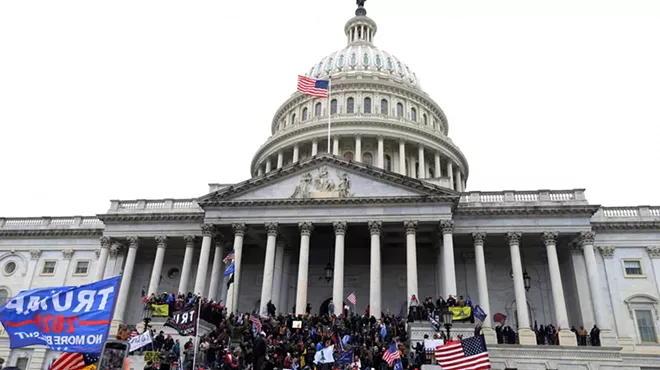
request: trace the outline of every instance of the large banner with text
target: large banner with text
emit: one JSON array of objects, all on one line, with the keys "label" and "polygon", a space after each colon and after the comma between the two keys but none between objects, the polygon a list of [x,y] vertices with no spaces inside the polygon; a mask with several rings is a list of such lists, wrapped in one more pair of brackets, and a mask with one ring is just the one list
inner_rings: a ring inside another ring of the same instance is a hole
[{"label": "large banner with text", "polygon": [[43,345],[53,350],[69,352],[100,352],[109,332],[115,302],[121,277],[115,277],[87,285],[33,289],[21,292],[0,307],[0,319],[10,338],[10,348],[18,348],[34,345]]}]

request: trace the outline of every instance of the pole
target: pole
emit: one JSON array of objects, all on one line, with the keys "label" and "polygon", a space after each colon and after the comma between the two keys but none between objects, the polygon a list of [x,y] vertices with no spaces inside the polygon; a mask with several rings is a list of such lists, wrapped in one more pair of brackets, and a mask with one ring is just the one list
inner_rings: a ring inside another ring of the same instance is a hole
[{"label": "pole", "polygon": [[327,143],[328,153],[332,155],[331,142],[331,79],[332,78],[328,77],[328,126],[327,139]]},{"label": "pole", "polygon": [[196,324],[195,338],[194,343],[195,343],[194,350],[193,359],[192,370],[195,370],[197,352],[199,345],[199,324],[201,307],[201,303],[202,299],[199,295],[199,300],[197,313]]}]

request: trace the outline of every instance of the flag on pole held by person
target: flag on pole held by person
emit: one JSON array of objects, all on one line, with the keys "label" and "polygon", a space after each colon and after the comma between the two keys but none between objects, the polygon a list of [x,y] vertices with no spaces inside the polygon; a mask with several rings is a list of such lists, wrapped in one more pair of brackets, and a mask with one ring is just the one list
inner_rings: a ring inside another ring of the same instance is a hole
[{"label": "flag on pole held by person", "polygon": [[436,347],[435,354],[436,360],[443,370],[472,370],[491,369],[487,348],[483,336],[476,336],[456,342],[449,342],[444,345]]},{"label": "flag on pole held by person", "polygon": [[474,317],[478,319],[483,322],[486,319],[487,315],[482,308],[478,305],[474,308],[474,309],[473,313]]},{"label": "flag on pole held by person", "polygon": [[260,319],[259,318],[252,315],[250,315],[249,319],[252,324],[254,324],[257,334],[262,331],[262,324]]},{"label": "flag on pole held by person", "polygon": [[306,95],[321,98],[327,98],[329,91],[329,80],[318,80],[299,75],[298,78],[297,91],[302,93]]},{"label": "flag on pole held by person", "polygon": [[396,344],[392,344],[384,353],[382,358],[386,361],[389,366],[392,366],[394,361],[400,359],[400,357]]},{"label": "flag on pole held by person", "polygon": [[356,305],[357,300],[354,292],[352,292],[347,298],[348,301],[354,305]]},{"label": "flag on pole held by person", "polygon": [[74,353],[64,352],[50,365],[49,370],[81,370],[90,365],[99,362],[99,354],[94,354],[90,353],[86,354],[80,353]]},{"label": "flag on pole held by person", "polygon": [[230,261],[234,261],[235,257],[234,250],[233,250],[223,259],[223,263],[226,263]]},{"label": "flag on pole held by person", "polygon": [[233,261],[227,268],[224,273],[224,275],[225,277],[233,274],[235,270],[235,264]]}]

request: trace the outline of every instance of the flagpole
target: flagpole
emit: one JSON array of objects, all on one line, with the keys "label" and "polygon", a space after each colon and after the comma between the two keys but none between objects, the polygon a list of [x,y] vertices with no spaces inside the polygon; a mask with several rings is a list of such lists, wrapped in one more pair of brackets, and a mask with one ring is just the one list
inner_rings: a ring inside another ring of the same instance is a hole
[{"label": "flagpole", "polygon": [[201,303],[202,299],[200,295],[199,300],[197,314],[196,322],[195,339],[195,344],[194,351],[192,369],[195,370],[197,352],[199,345],[199,325],[201,305]]},{"label": "flagpole", "polygon": [[328,128],[327,137],[328,153],[332,155],[331,142],[331,79],[332,78],[328,77]]}]

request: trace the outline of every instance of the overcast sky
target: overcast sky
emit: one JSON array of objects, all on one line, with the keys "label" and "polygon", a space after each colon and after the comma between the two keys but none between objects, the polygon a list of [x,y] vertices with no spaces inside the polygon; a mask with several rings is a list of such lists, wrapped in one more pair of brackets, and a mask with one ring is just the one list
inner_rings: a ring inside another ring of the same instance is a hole
[{"label": "overcast sky", "polygon": [[[107,211],[110,199],[190,198],[204,195],[210,182],[230,183],[248,179],[251,157],[268,136],[273,112],[295,91],[296,75],[305,73],[324,56],[345,46],[344,23],[354,14],[354,0],[152,1],[0,1],[0,216],[90,215]],[[586,188],[590,203],[608,205],[660,205],[658,162],[660,158],[660,2],[656,0],[495,0],[366,0],[368,15],[378,23],[375,45],[398,56],[415,71],[423,87],[443,109],[449,120],[449,136],[464,152],[471,166],[467,190],[524,190]]]}]

